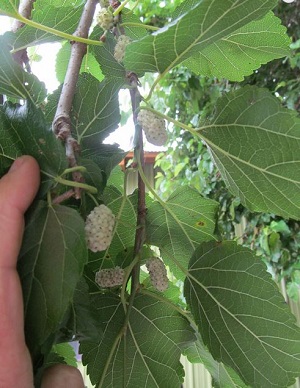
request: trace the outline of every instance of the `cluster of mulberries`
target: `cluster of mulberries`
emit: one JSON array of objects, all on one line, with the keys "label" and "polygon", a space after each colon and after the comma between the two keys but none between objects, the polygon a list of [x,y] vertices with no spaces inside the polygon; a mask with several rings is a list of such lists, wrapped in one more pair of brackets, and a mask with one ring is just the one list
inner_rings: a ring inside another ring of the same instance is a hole
[{"label": "cluster of mulberries", "polygon": [[103,288],[107,288],[119,286],[123,284],[124,276],[124,270],[121,268],[117,266],[117,267],[109,269],[103,269],[98,271],[95,276],[95,281],[99,286]]},{"label": "cluster of mulberries", "polygon": [[115,217],[112,212],[109,208],[102,204],[102,205],[95,207],[92,211],[87,217],[85,225],[85,232],[87,244],[89,249],[94,252],[104,251],[110,245],[112,238],[112,234],[115,222]]},{"label": "cluster of mulberries", "polygon": [[168,280],[166,268],[164,264],[159,258],[155,257],[148,259],[146,263],[146,266],[149,272],[151,284],[159,291],[163,292],[164,291],[168,288]]},{"label": "cluster of mulberries", "polygon": [[103,30],[107,30],[111,29],[114,25],[114,16],[112,10],[109,8],[101,8],[97,16],[97,22]]},{"label": "cluster of mulberries", "polygon": [[167,140],[167,133],[166,129],[165,120],[162,119],[156,116],[153,112],[143,109],[138,114],[137,120],[143,129],[146,137],[148,141],[152,144],[157,146],[161,146],[165,144]]},{"label": "cluster of mulberries", "polygon": [[114,57],[119,63],[123,61],[125,55],[125,51],[126,47],[130,42],[131,40],[128,36],[124,35],[120,35],[117,40],[117,42],[114,51]]}]

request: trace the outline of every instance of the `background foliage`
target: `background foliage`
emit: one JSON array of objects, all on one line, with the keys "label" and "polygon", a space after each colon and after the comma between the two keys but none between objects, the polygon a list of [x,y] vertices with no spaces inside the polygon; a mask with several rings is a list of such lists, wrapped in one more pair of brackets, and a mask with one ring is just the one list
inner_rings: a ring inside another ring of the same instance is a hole
[{"label": "background foliage", "polygon": [[[298,300],[299,271],[299,223],[295,220],[282,219],[274,214],[266,214],[252,213],[241,204],[238,198],[232,196],[228,193],[207,149],[202,143],[196,142],[190,134],[175,126],[170,130],[168,152],[160,154],[157,161],[157,166],[161,167],[163,173],[159,172],[156,186],[163,198],[167,198],[176,186],[188,184],[197,189],[203,195],[216,200],[222,204],[219,210],[219,231],[227,238],[235,236],[235,225],[241,221],[241,217],[245,217],[247,222],[243,237],[243,244],[256,250],[257,254],[266,262],[278,277],[278,282],[284,277],[287,284],[288,296],[294,300]],[[300,1],[295,1],[292,8],[281,1],[273,11],[283,22],[292,41],[290,45],[292,50],[290,56],[276,60],[262,66],[240,84],[220,78],[197,77],[181,66],[173,70],[160,85],[164,85],[156,94],[156,106],[165,109],[171,117],[180,116],[182,121],[195,125],[204,120],[212,114],[216,101],[224,92],[238,88],[242,85],[250,84],[268,88],[288,108],[299,111],[299,43],[300,35],[299,24],[295,14],[300,10]]]},{"label": "background foliage", "polygon": [[[24,294],[26,338],[32,357],[37,387],[43,370],[55,362],[70,362],[69,340],[79,340],[81,353],[92,382],[99,387],[179,387],[185,375],[179,358],[183,353],[193,362],[202,362],[211,373],[215,387],[242,387],[289,386],[299,374],[300,330],[262,261],[248,248],[230,240],[234,239],[234,224],[245,216],[249,222],[242,241],[253,249],[280,275],[287,277],[290,296],[296,296],[295,286],[299,281],[299,204],[300,181],[299,170],[300,122],[296,112],[299,107],[299,30],[295,14],[300,7],[298,1],[291,5],[272,0],[232,0],[138,1],[110,2],[109,12],[114,13],[113,25],[107,30],[93,22],[96,1],[35,1],[28,19],[18,12],[19,1],[4,0],[0,6],[0,13],[17,19],[25,25],[1,36],[0,91],[3,95],[0,110],[0,171],[2,176],[17,156],[27,153],[35,157],[41,166],[42,182],[38,195],[26,217],[26,229],[18,266]],[[157,162],[163,172],[157,178],[158,194],[149,184],[143,170],[143,137],[137,117],[139,109],[146,109],[168,121],[169,145]],[[125,154],[118,146],[105,144],[104,140],[121,122],[120,89],[128,89],[131,101],[133,125],[135,129],[133,164],[128,168],[139,170],[139,189],[130,196],[126,195],[127,171],[122,172],[117,166]],[[61,42],[55,72],[62,85],[50,94],[31,71],[26,49],[47,42]],[[100,203],[110,207],[116,219],[110,246],[104,251],[95,253],[88,250],[83,223],[91,210]],[[157,256],[168,266],[169,286],[163,293],[155,289],[144,265],[152,256]],[[96,271],[121,267],[125,273],[123,285],[112,288],[101,288],[95,280]],[[118,36],[125,34],[131,38],[123,61],[118,62],[113,56]],[[141,96],[141,82],[147,91]]]}]

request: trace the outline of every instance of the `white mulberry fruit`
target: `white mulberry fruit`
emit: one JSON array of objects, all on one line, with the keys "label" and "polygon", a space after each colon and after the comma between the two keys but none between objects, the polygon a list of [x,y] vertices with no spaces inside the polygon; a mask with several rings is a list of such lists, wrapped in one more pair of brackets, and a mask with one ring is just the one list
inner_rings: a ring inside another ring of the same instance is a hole
[{"label": "white mulberry fruit", "polygon": [[157,290],[162,292],[166,290],[168,287],[168,281],[167,272],[166,268],[164,264],[159,258],[155,257],[154,257],[147,260],[146,264],[147,270],[148,268],[151,283]]},{"label": "white mulberry fruit", "polygon": [[107,30],[111,29],[113,27],[114,23],[114,16],[111,10],[106,8],[101,8],[97,16],[97,22],[100,26],[102,29]]},{"label": "white mulberry fruit", "polygon": [[143,129],[146,137],[148,141],[152,144],[157,146],[161,146],[165,144],[167,140],[167,133],[166,129],[165,120],[158,117],[152,112],[147,110],[143,109],[138,114],[137,120]]},{"label": "white mulberry fruit", "polygon": [[107,288],[119,286],[123,284],[124,276],[124,270],[121,268],[117,266],[118,267],[107,269],[103,269],[98,271],[95,276],[95,281],[99,286],[103,288]]},{"label": "white mulberry fruit", "polygon": [[87,244],[89,249],[94,252],[104,251],[110,245],[112,238],[112,234],[115,222],[115,217],[112,212],[109,208],[102,204],[99,206],[95,207],[92,211],[87,217],[85,225],[85,232]]},{"label": "white mulberry fruit", "polygon": [[123,61],[125,55],[125,51],[126,47],[131,41],[131,40],[128,36],[124,35],[120,35],[117,40],[117,42],[114,51],[114,57],[119,63]]}]

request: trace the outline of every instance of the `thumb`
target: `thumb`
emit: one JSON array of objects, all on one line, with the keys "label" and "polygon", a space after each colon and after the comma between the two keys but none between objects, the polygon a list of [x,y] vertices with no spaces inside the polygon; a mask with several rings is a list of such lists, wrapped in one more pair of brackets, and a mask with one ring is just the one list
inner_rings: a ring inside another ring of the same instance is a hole
[{"label": "thumb", "polygon": [[30,358],[28,351],[25,346],[23,322],[23,315],[22,294],[19,279],[16,270],[16,264],[22,239],[24,224],[24,213],[34,198],[38,188],[39,182],[39,168],[37,162],[31,157],[25,156],[16,160],[9,171],[0,181],[0,336],[1,340],[0,353],[0,381],[1,387],[10,387],[17,386],[18,382],[23,381],[23,387],[32,387],[32,374]]},{"label": "thumb", "polygon": [[39,183],[39,167],[35,159],[29,156],[23,156],[15,160],[8,173],[0,180],[0,245],[2,249],[0,260],[0,267],[13,267],[15,266],[21,243],[24,224],[23,215],[31,203],[38,189]]},{"label": "thumb", "polygon": [[58,364],[48,368],[45,372],[43,376],[41,388],[63,388],[67,387],[78,388],[84,388],[83,379],[80,372],[77,368],[67,365],[62,364]]}]

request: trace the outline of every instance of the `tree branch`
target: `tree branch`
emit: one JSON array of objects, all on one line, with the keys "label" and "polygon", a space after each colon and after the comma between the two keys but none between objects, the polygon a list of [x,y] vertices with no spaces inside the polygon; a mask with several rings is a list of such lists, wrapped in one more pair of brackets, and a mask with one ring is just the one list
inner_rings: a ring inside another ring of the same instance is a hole
[{"label": "tree branch", "polygon": [[[34,0],[21,0],[19,6],[18,10],[19,14],[23,16],[24,18],[29,19],[31,18],[31,14],[33,7],[33,3],[36,1]],[[14,19],[14,21],[12,25],[12,31],[15,32],[24,26],[24,23],[18,20]]]},{"label": "tree branch", "polygon": [[[25,48],[13,54],[13,57],[15,61],[23,67],[23,65],[28,72],[31,73],[31,69],[29,64],[29,60],[26,47]],[[20,2],[18,11],[20,15],[21,15],[27,19],[30,19],[33,7],[35,0],[21,0]],[[15,33],[21,28],[24,26],[24,23],[16,19],[14,19],[14,21],[12,25],[12,31]]]},{"label": "tree branch", "polygon": [[[86,52],[86,44],[75,41],[72,43],[71,54],[64,82],[58,105],[52,126],[53,130],[57,137],[65,143],[66,150],[66,154],[69,163],[69,167],[75,167],[77,164],[77,159],[80,149],[78,142],[73,138],[72,133],[71,120],[70,116],[72,104],[76,89],[76,85],[78,80],[82,60]],[[89,29],[91,25],[97,2],[97,0],[87,0],[80,20],[77,29],[73,35],[84,38],[88,38]],[[78,171],[73,173],[73,180],[81,183],[83,180],[82,174]],[[76,199],[80,198],[80,189],[77,187],[75,195]]]},{"label": "tree branch", "polygon": [[[139,81],[137,75],[134,73],[128,73],[128,77],[131,88],[130,89],[131,100],[133,115],[133,119],[135,127],[135,146],[134,151],[135,159],[140,161],[143,170],[144,168],[144,161],[143,138],[142,129],[137,120],[137,116],[141,100],[141,96],[138,90]],[[134,257],[139,255],[145,240],[146,207],[145,197],[146,193],[145,188],[145,184],[139,173],[138,175],[138,199],[137,220],[137,224],[134,249]],[[139,286],[140,263],[139,263],[132,269],[132,282],[131,293],[133,298]]]}]

